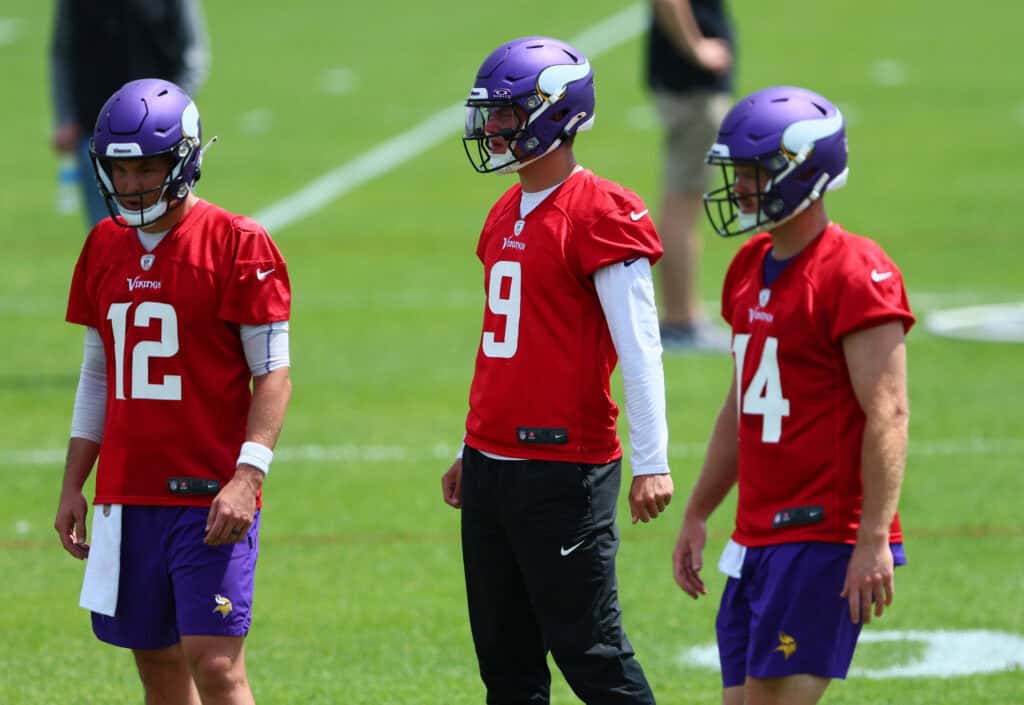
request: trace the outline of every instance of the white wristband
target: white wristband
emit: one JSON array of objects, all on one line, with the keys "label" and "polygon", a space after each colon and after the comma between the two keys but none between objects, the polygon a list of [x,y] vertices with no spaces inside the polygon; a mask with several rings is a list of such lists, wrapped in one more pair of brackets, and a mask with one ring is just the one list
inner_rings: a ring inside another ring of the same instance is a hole
[{"label": "white wristband", "polygon": [[246,464],[256,468],[265,475],[269,473],[270,464],[273,458],[273,451],[269,448],[257,442],[246,441],[242,444],[239,457],[236,462],[236,465]]}]

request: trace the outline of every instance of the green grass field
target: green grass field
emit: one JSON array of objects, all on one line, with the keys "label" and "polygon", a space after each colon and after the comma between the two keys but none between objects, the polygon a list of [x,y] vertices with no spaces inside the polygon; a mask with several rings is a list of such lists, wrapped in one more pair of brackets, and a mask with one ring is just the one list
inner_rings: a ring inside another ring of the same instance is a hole
[{"label": "green grass field", "polygon": [[[441,503],[439,479],[460,439],[483,302],[480,267],[473,254],[480,223],[508,178],[476,176],[464,159],[457,118],[443,142],[273,234],[288,260],[295,292],[292,325],[293,401],[267,492],[254,624],[247,647],[251,680],[259,703],[467,704],[483,702],[466,616],[456,512]],[[1018,208],[1024,152],[1024,102],[1017,51],[1024,9],[1010,0],[990,0],[977,12],[919,1],[732,3],[740,31],[740,92],[778,83],[804,84],[832,98],[850,117],[851,185],[828,199],[832,218],[881,242],[903,269],[915,310],[1024,300],[1024,245]],[[97,643],[77,602],[83,567],[62,551],[52,528],[81,350],[81,330],[62,322],[69,278],[84,235],[79,218],[54,215],[55,159],[48,147],[50,119],[48,74],[49,2],[0,4],[0,76],[5,144],[2,150],[0,324],[8,333],[0,376],[0,643],[0,705],[141,702],[141,691],[129,654]],[[525,0],[499,11],[446,0],[432,3],[229,2],[207,0],[213,72],[198,97],[205,133],[222,137],[205,162],[200,194],[236,212],[255,213],[465,97],[480,59],[501,40],[528,33],[572,37],[623,8],[613,0],[567,3]],[[920,324],[908,338],[913,437],[901,507],[911,565],[899,571],[896,604],[869,632],[983,629],[1017,635],[1016,671],[944,677],[852,679],[829,688],[827,704],[1024,704],[1024,526],[1019,505],[1024,493],[1024,347],[934,338]],[[712,597],[693,604],[671,581],[670,556],[681,512],[732,368],[726,358],[665,356],[676,498],[667,515],[650,526],[623,526],[619,569],[625,624],[661,704],[718,703],[719,675],[680,658],[685,650],[714,642],[713,619],[724,578],[711,569],[733,521],[731,501],[713,517],[706,575]],[[634,37],[595,57],[599,115],[595,129],[576,142],[582,164],[637,191],[657,210],[660,133],[641,80],[642,40]],[[854,665],[868,670],[908,664],[924,656],[921,641],[863,643]],[[712,313],[723,271],[739,243],[707,236],[701,289]],[[556,674],[552,703],[578,702]],[[968,661],[972,650],[959,646],[945,663]]]}]

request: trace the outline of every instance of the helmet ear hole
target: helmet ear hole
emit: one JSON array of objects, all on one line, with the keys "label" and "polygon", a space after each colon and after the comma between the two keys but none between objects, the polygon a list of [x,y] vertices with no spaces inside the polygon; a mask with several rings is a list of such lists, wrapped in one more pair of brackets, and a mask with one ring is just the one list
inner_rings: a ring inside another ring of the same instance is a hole
[{"label": "helmet ear hole", "polygon": [[557,111],[550,116],[550,119],[555,122],[562,122],[569,113],[569,109],[562,109]]},{"label": "helmet ear hole", "polygon": [[765,205],[765,210],[768,215],[774,218],[781,214],[785,207],[784,201],[780,198],[774,198]]},{"label": "helmet ear hole", "polygon": [[801,182],[806,183],[814,182],[817,178],[821,170],[817,168],[813,168],[805,171],[799,174],[797,180]]}]

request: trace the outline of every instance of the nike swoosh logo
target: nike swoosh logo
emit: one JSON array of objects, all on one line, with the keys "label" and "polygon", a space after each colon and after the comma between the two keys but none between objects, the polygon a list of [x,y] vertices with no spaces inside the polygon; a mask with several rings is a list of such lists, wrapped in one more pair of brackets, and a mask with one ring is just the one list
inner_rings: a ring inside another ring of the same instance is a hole
[{"label": "nike swoosh logo", "polygon": [[256,275],[258,280],[262,281],[268,276],[275,271],[275,267],[265,271],[257,269]]},{"label": "nike swoosh logo", "polygon": [[650,209],[646,209],[638,213],[636,212],[631,212],[629,216],[633,222],[638,221],[646,215],[647,215]]},{"label": "nike swoosh logo", "polygon": [[630,259],[626,260],[623,261],[623,266],[628,267],[635,263],[641,259],[640,257]]},{"label": "nike swoosh logo", "polygon": [[566,557],[572,553],[583,544],[585,540],[581,540],[581,541],[574,545],[568,548],[562,547],[560,548],[560,552],[562,557]]},{"label": "nike swoosh logo", "polygon": [[881,272],[876,271],[878,270],[873,269],[870,274],[872,281],[877,283],[885,280],[889,278],[893,275],[893,271]]}]

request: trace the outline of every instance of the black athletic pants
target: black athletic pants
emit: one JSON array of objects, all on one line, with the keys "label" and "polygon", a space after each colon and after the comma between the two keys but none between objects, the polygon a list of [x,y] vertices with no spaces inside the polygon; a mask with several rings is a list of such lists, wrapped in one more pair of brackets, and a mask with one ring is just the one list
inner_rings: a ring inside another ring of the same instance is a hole
[{"label": "black athletic pants", "polygon": [[554,462],[494,460],[467,446],[464,453],[461,479],[463,556],[471,627],[488,705],[548,705],[551,679],[545,656],[549,650],[573,690],[588,705],[654,705],[654,697],[622,627],[615,572],[615,555],[619,544],[615,516],[622,461],[598,466]]}]

